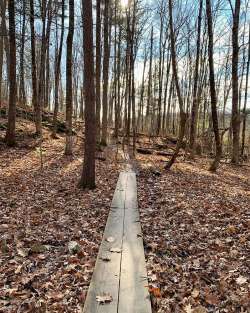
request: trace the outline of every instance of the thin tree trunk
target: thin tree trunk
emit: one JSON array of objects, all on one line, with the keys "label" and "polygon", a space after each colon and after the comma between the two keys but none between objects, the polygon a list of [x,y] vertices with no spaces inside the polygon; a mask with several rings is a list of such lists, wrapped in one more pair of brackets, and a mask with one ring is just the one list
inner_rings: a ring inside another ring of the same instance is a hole
[{"label": "thin tree trunk", "polygon": [[239,146],[240,140],[239,136],[240,130],[240,124],[239,103],[239,99],[238,76],[238,70],[239,48],[238,38],[239,28],[239,20],[241,0],[235,0],[235,10],[233,13],[233,17],[232,40],[233,51],[232,58],[232,124],[233,144],[232,159],[232,163],[237,164],[239,163]]},{"label": "thin tree trunk", "polygon": [[212,115],[213,127],[215,137],[216,149],[216,155],[210,167],[211,172],[212,171],[216,171],[219,165],[219,164],[221,157],[222,151],[220,138],[218,122],[217,107],[217,100],[216,91],[215,80],[214,71],[213,48],[213,25],[211,8],[211,4],[210,0],[206,0],[206,9],[207,19],[208,35],[209,39],[208,48],[209,68],[210,72],[209,77],[210,88],[211,106]]},{"label": "thin tree trunk", "polygon": [[109,0],[105,0],[104,17],[104,47],[103,68],[103,93],[102,106],[103,110],[102,115],[102,127],[101,144],[105,146],[106,144],[107,146],[107,135],[108,121],[107,117],[108,109],[108,96],[109,74],[109,55],[110,51],[109,46]]},{"label": "thin tree trunk", "polygon": [[38,103],[37,90],[37,76],[36,55],[36,48],[35,37],[34,16],[34,4],[33,0],[30,0],[30,19],[31,39],[31,49],[32,69],[32,103],[34,110],[35,116],[36,134],[41,135],[42,129],[42,117],[40,104]]},{"label": "thin tree trunk", "polygon": [[174,163],[179,153],[179,151],[182,146],[185,133],[186,120],[187,118],[186,114],[184,110],[184,105],[183,100],[180,89],[179,82],[178,74],[176,57],[175,38],[173,22],[172,5],[172,0],[169,0],[169,17],[170,31],[171,49],[172,63],[172,67],[176,90],[179,104],[180,116],[180,124],[178,140],[176,148],[174,153],[172,157],[169,161],[166,166],[166,169],[170,169],[171,167]]},{"label": "thin tree trunk", "polygon": [[197,133],[197,121],[199,105],[198,104],[198,97],[197,91],[198,87],[199,71],[200,51],[201,39],[201,30],[202,14],[203,0],[200,0],[200,5],[199,9],[198,22],[197,41],[196,54],[196,58],[195,69],[194,80],[193,99],[193,103],[191,112],[190,133],[190,145],[191,155],[194,156],[195,150],[196,141]]},{"label": "thin tree trunk", "polygon": [[[2,97],[2,90],[3,72],[3,67],[4,49],[4,43],[3,36],[0,36],[0,107],[1,109]],[[4,20],[2,9],[0,5],[1,22],[0,27],[0,33],[3,33],[3,18]],[[5,12],[4,13],[5,15]]]},{"label": "thin tree trunk", "polygon": [[244,101],[243,114],[243,118],[242,135],[241,153],[242,157],[244,154],[245,145],[246,133],[246,128],[247,114],[246,110],[248,95],[248,83],[249,79],[250,63],[250,22],[249,24],[249,33],[248,50],[248,56],[246,74],[246,81],[245,90]]},{"label": "thin tree trunk", "polygon": [[61,4],[62,8],[61,29],[61,34],[60,39],[59,50],[56,56],[55,78],[55,88],[54,93],[55,91],[54,98],[54,105],[53,124],[53,128],[52,137],[56,138],[57,126],[57,119],[59,108],[59,101],[58,103],[59,97],[59,85],[60,73],[61,63],[62,53],[64,34],[64,22],[65,0],[62,0]]},{"label": "thin tree trunk", "polygon": [[153,36],[154,32],[153,31],[153,26],[151,32],[150,49],[150,55],[149,68],[148,81],[147,98],[146,116],[146,126],[148,130],[149,124],[149,118],[151,102],[152,90],[152,69],[153,51]]},{"label": "thin tree trunk", "polygon": [[96,3],[96,138],[97,136],[96,140],[99,144],[100,140],[100,119],[101,99],[100,85],[101,83],[101,10],[100,8],[101,4],[101,0],[97,0]]},{"label": "thin tree trunk", "polygon": [[9,22],[9,41],[10,53],[9,58],[10,56],[9,77],[9,100],[8,121],[6,135],[5,139],[8,146],[12,146],[15,145],[15,134],[16,112],[16,43],[15,20],[15,0],[9,0],[8,4]]},{"label": "thin tree trunk", "polygon": [[67,49],[66,70],[66,141],[65,154],[68,155],[72,155],[72,49],[73,45],[74,27],[74,0],[69,0],[69,25],[67,41]]},{"label": "thin tree trunk", "polygon": [[19,96],[19,100],[22,105],[26,104],[26,96],[24,78],[24,57],[25,39],[25,33],[26,15],[26,0],[23,0],[22,5],[22,12],[23,10],[22,17],[22,30],[21,39],[20,58],[20,83]]}]

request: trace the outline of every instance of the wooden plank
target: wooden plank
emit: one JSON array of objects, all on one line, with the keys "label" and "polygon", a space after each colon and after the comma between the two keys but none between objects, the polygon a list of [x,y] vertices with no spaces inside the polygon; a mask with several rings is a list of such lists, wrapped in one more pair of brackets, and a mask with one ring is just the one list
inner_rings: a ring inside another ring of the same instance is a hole
[{"label": "wooden plank", "polygon": [[[123,231],[124,213],[125,192],[127,180],[127,174],[121,172],[114,195],[109,216],[106,225],[102,242],[99,251],[93,275],[83,310],[84,313],[117,313],[117,309],[119,297],[120,264],[121,262],[121,253],[112,253],[109,251],[111,247],[114,247],[122,249]],[[101,305],[96,301],[96,296],[102,295],[105,294],[109,294],[113,297],[113,301],[109,304]],[[111,262],[106,262],[101,259],[104,256],[108,256],[111,258]],[[113,237],[115,241],[111,243],[105,240],[109,237]]]},{"label": "wooden plank", "polygon": [[127,185],[125,199],[125,211],[124,226],[123,247],[121,265],[120,283],[119,298],[118,313],[151,313],[151,303],[147,287],[148,283],[145,260],[142,237],[141,236],[141,228],[139,220],[139,216],[137,200],[137,190],[135,173],[131,172],[128,172]]}]

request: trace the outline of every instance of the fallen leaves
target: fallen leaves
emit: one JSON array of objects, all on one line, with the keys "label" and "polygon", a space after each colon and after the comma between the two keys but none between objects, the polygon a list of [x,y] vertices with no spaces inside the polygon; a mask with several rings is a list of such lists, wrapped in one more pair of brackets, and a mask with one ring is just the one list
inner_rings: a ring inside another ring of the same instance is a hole
[{"label": "fallen leaves", "polygon": [[247,278],[242,276],[239,276],[236,280],[236,281],[238,285],[242,285],[246,283],[247,282]]},{"label": "fallen leaves", "polygon": [[106,304],[112,302],[113,300],[112,296],[109,294],[104,294],[102,295],[97,295],[96,297],[96,301],[100,303],[101,304]]},{"label": "fallen leaves", "polygon": [[[166,172],[162,171],[161,177],[156,178],[147,168],[147,161],[153,157],[139,156],[141,162],[138,184],[139,205],[149,280],[154,274],[154,287],[160,288],[162,297],[153,303],[155,313],[184,312],[199,313],[218,312],[222,313],[242,311],[247,312],[249,305],[247,298],[248,290],[248,283],[247,246],[249,235],[247,219],[250,206],[249,170],[222,165],[217,175],[206,172],[207,165],[204,161],[199,159],[193,164],[177,163],[171,171]],[[154,157],[155,166],[163,167],[158,160]]]},{"label": "fallen leaves", "polygon": [[30,249],[26,248],[27,249],[23,248],[17,248],[17,254],[22,257],[24,258],[28,256],[29,254]]},{"label": "fallen leaves", "polygon": [[112,259],[108,256],[101,256],[100,259],[105,262],[110,262],[111,260]]},{"label": "fallen leaves", "polygon": [[117,247],[112,247],[112,249],[111,247],[109,251],[113,253],[121,253],[122,251],[122,249]]},{"label": "fallen leaves", "polygon": [[217,295],[214,294],[209,292],[210,291],[206,291],[205,296],[205,300],[208,304],[216,306],[218,305],[220,301]]},{"label": "fallen leaves", "polygon": [[70,254],[75,254],[79,252],[80,251],[80,247],[78,243],[79,242],[74,241],[70,241],[68,244],[68,249]]},{"label": "fallen leaves", "polygon": [[[66,312],[73,313],[79,311],[79,306],[84,304],[85,297],[92,275],[99,247],[109,211],[112,197],[117,181],[119,165],[114,162],[112,150],[108,150],[108,156],[105,162],[96,161],[97,169],[97,188],[93,191],[82,191],[77,188],[77,183],[81,172],[82,162],[82,145],[80,139],[74,147],[74,157],[64,157],[65,137],[60,137],[56,140],[52,140],[49,133],[44,130],[44,147],[46,151],[43,173],[41,172],[38,158],[30,135],[24,147],[22,141],[17,138],[21,146],[11,149],[5,147],[0,153],[0,253],[0,311],[5,313],[18,312]],[[33,127],[31,132],[35,132]]]},{"label": "fallen leaves", "polygon": [[161,298],[161,293],[160,288],[149,285],[148,288],[148,292],[149,290],[150,295],[156,298]]},{"label": "fallen leaves", "polygon": [[192,291],[191,295],[194,299],[198,297],[199,297],[200,291],[198,289],[194,288]]},{"label": "fallen leaves", "polygon": [[111,237],[107,237],[106,240],[107,242],[112,243],[115,241],[115,238],[110,236]]}]

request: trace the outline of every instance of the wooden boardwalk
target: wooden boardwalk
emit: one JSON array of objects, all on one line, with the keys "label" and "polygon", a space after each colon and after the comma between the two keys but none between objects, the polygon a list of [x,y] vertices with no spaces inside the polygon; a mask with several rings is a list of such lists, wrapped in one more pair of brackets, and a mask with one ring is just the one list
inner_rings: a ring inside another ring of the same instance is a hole
[{"label": "wooden boardwalk", "polygon": [[[94,271],[85,304],[83,312],[88,313],[151,313],[151,305],[147,287],[148,284],[140,222],[138,209],[137,196],[136,176],[134,172],[129,170],[120,173],[113,199],[102,242],[99,251]],[[98,296],[105,296],[113,298],[111,302],[103,304],[97,301]]]}]

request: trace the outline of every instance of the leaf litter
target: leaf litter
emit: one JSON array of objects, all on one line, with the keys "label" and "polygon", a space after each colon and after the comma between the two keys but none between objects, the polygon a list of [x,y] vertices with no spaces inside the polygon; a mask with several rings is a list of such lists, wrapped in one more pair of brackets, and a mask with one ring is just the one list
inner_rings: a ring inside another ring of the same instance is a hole
[{"label": "leaf litter", "polygon": [[61,136],[56,140],[52,140],[48,131],[44,130],[44,170],[40,171],[40,159],[36,151],[36,140],[32,135],[35,129],[31,123],[18,119],[17,132],[23,138],[18,138],[18,147],[10,149],[0,143],[0,224],[0,312],[10,313],[15,312],[79,312],[79,308],[83,305],[91,278],[110,207],[119,172],[119,165],[115,160],[115,155],[111,148],[107,148],[104,152],[107,156],[106,161],[96,160],[97,188],[92,191],[77,189],[77,183],[80,178],[82,164],[83,146],[78,138],[74,148],[74,154],[71,158],[64,156],[65,137]]},{"label": "leaf litter", "polygon": [[[138,172],[138,196],[147,268],[149,278],[157,276],[154,286],[159,288],[161,292],[161,299],[152,299],[154,313],[190,312],[195,313],[215,312],[224,313],[247,313],[250,307],[249,286],[249,268],[247,263],[249,259],[249,246],[250,174],[249,167],[235,167],[222,163],[216,175],[207,171],[208,161],[201,158],[193,162],[182,160],[176,163],[171,171],[164,171],[163,167],[168,159],[157,156],[138,156],[137,158]],[[160,169],[162,175],[157,177],[151,170],[152,166]]]}]

